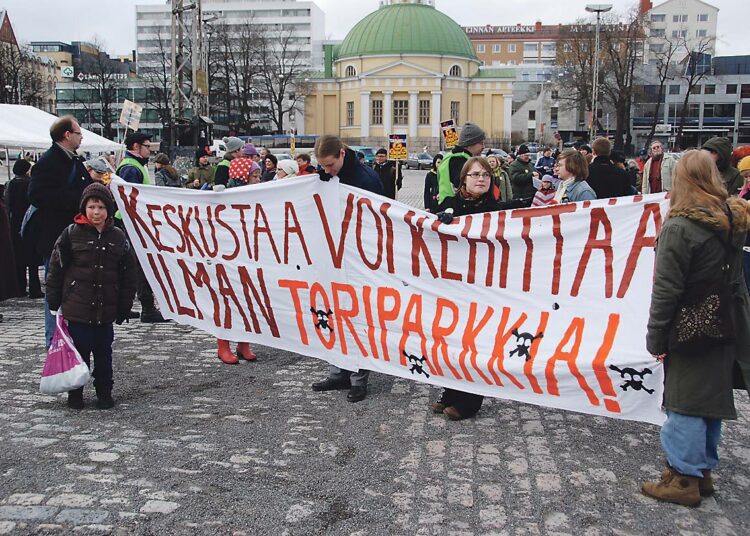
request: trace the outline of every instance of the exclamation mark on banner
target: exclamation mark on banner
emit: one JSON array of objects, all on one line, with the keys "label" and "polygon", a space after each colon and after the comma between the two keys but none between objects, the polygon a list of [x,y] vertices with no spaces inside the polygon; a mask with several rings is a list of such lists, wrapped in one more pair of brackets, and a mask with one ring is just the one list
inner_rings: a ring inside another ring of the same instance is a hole
[{"label": "exclamation mark on banner", "polygon": [[620,319],[620,315],[613,313],[609,317],[607,326],[602,343],[597,353],[592,365],[601,390],[605,408],[612,413],[620,413],[621,409],[619,404],[616,400],[617,394],[605,366],[605,362],[612,348],[619,324]]}]

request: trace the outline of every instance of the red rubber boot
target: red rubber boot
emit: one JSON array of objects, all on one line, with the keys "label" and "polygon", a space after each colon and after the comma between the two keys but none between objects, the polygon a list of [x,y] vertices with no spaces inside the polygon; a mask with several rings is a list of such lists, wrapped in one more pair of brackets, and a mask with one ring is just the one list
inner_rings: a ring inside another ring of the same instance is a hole
[{"label": "red rubber boot", "polygon": [[239,362],[238,358],[231,352],[229,341],[220,339],[217,339],[218,347],[218,356],[221,361],[226,364],[238,364]]},{"label": "red rubber boot", "polygon": [[257,355],[253,352],[248,342],[240,342],[237,346],[237,351],[236,349],[237,356],[248,361],[253,361],[257,359]]}]

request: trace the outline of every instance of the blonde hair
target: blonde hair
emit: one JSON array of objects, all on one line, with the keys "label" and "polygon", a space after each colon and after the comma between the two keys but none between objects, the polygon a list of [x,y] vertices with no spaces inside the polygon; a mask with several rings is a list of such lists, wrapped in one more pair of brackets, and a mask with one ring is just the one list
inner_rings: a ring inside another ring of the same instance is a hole
[{"label": "blonde hair", "polygon": [[723,229],[729,229],[729,222],[724,210],[724,206],[729,196],[720,176],[717,166],[707,151],[699,150],[689,150],[679,160],[675,168],[671,193],[669,218],[673,212],[698,208],[708,211],[713,217],[717,219]]}]

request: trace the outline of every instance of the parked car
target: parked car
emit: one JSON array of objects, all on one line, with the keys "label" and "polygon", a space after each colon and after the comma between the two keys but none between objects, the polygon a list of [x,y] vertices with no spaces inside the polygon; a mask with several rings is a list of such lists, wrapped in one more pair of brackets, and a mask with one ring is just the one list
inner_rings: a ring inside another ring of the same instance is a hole
[{"label": "parked car", "polygon": [[426,169],[430,169],[432,165],[433,156],[426,152],[424,153],[413,153],[408,156],[404,163],[404,169],[415,169],[419,170]]},{"label": "parked car", "polygon": [[214,140],[212,144],[209,148],[214,154],[217,158],[222,159],[226,151],[226,146],[222,140]]},{"label": "parked car", "polygon": [[498,148],[484,148],[486,149],[482,152],[485,157],[491,154],[495,155],[503,159],[505,159],[509,156],[507,152],[502,149]]},{"label": "parked car", "polygon": [[370,166],[374,165],[375,157],[375,151],[372,147],[362,146],[349,146],[349,148],[356,152],[359,151],[364,155],[365,159],[365,163]]},{"label": "parked car", "polygon": [[286,160],[292,160],[291,154],[287,153],[272,153],[277,159],[277,161]]}]

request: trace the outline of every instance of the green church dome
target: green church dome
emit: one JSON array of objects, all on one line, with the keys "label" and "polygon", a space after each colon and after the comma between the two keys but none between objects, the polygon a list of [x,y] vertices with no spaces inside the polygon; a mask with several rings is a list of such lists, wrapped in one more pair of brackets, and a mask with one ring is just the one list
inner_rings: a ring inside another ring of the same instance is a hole
[{"label": "green church dome", "polygon": [[401,3],[383,6],[367,16],[354,26],[340,45],[335,50],[335,60],[351,57],[396,54],[424,54],[458,56],[476,60],[473,47],[466,34],[458,24],[448,16],[429,5],[406,3]]}]

